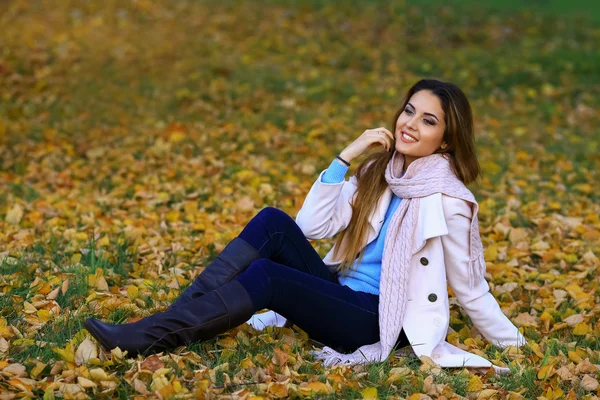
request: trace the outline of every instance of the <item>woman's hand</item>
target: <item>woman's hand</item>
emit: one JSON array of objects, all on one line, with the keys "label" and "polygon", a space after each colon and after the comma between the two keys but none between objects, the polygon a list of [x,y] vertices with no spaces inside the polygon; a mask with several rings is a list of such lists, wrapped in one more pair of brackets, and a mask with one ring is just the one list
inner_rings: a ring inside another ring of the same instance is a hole
[{"label": "woman's hand", "polygon": [[394,138],[391,132],[383,127],[379,128],[366,130],[353,142],[349,145],[340,153],[340,157],[349,162],[353,159],[381,145],[389,152],[394,144]]}]

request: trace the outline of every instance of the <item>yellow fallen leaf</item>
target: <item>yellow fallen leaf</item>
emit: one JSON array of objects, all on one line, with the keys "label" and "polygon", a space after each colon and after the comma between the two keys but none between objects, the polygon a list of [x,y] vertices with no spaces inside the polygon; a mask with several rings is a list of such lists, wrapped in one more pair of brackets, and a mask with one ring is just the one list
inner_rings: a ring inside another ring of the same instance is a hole
[{"label": "yellow fallen leaf", "polygon": [[568,358],[572,361],[576,363],[579,363],[582,359],[580,355],[575,351],[568,351]]},{"label": "yellow fallen leaf", "polygon": [[552,365],[545,365],[540,368],[537,375],[538,379],[542,380],[547,379],[554,375],[555,373],[554,366]]},{"label": "yellow fallen leaf", "polygon": [[310,383],[305,382],[301,383],[298,387],[298,391],[304,396],[308,396],[314,394],[329,394],[329,389],[327,385],[321,382],[316,382],[308,382]]},{"label": "yellow fallen leaf", "polygon": [[24,303],[24,312],[27,314],[37,313],[37,309],[30,303],[26,301]]},{"label": "yellow fallen leaf", "polygon": [[75,356],[73,351],[70,345],[68,345],[64,348],[54,347],[51,349],[57,354],[58,354],[61,359],[65,361],[73,363],[75,360]]},{"label": "yellow fallen leaf", "polygon": [[96,242],[97,245],[101,247],[106,247],[110,245],[110,241],[108,237],[108,236],[104,235],[101,239]]},{"label": "yellow fallen leaf", "polygon": [[432,375],[438,375],[441,371],[441,367],[430,357],[424,355],[420,357],[419,358],[423,364],[420,367],[420,371],[425,372],[427,372]]},{"label": "yellow fallen leaf", "polygon": [[172,370],[171,368],[167,367],[157,369],[153,374],[153,377],[158,376],[165,375],[169,374]]},{"label": "yellow fallen leaf", "polygon": [[527,345],[534,354],[540,358],[544,358],[544,354],[541,350],[538,343],[537,343],[533,341],[529,341]]},{"label": "yellow fallen leaf", "polygon": [[365,388],[361,393],[363,399],[378,399],[378,395],[377,388],[373,387],[367,387],[369,388]]},{"label": "yellow fallen leaf", "polygon": [[509,238],[510,242],[514,244],[527,239],[528,237],[528,233],[522,228],[514,228],[510,230]]},{"label": "yellow fallen leaf", "polygon": [[7,213],[5,217],[5,221],[10,224],[14,225],[18,225],[20,222],[23,216],[24,212],[22,208],[19,204],[15,204]]},{"label": "yellow fallen leaf", "polygon": [[233,348],[237,347],[238,344],[237,340],[231,337],[228,336],[218,341],[217,344],[222,347],[227,348]]},{"label": "yellow fallen leaf", "polygon": [[590,326],[586,323],[578,323],[574,328],[572,332],[574,334],[572,335],[583,336],[590,332]]},{"label": "yellow fallen leaf", "polygon": [[246,358],[240,362],[240,367],[243,369],[247,369],[252,367],[256,367],[256,366],[250,357],[248,357]]},{"label": "yellow fallen leaf", "polygon": [[127,287],[127,294],[130,299],[133,299],[137,297],[139,289],[135,286],[131,285]]},{"label": "yellow fallen leaf", "polygon": [[99,277],[96,283],[96,288],[100,291],[108,291],[109,289],[107,282],[104,277]]},{"label": "yellow fallen leaf", "polygon": [[268,386],[268,392],[277,398],[284,398],[288,397],[288,385],[286,384],[275,382],[271,382]]},{"label": "yellow fallen leaf", "polygon": [[407,400],[431,400],[431,397],[427,395],[420,393],[413,393],[412,395],[407,398]]},{"label": "yellow fallen leaf", "polygon": [[402,379],[404,379],[405,376],[410,375],[411,371],[409,368],[405,367],[394,367],[389,371],[387,380],[386,381],[388,384],[392,384]]},{"label": "yellow fallen leaf", "polygon": [[35,395],[31,392],[32,386],[31,381],[34,385],[36,381],[30,380],[29,379],[30,382],[25,381],[25,379],[19,378],[13,378],[8,381],[8,384],[21,392],[25,394],[29,394],[31,396]]},{"label": "yellow fallen leaf", "polygon": [[155,377],[154,377],[150,386],[152,391],[159,391],[164,388],[168,386],[170,384],[168,378],[163,375]]},{"label": "yellow fallen leaf", "polygon": [[50,320],[51,316],[50,312],[47,310],[43,309],[37,311],[37,315],[40,322],[45,323],[43,322],[47,322]]},{"label": "yellow fallen leaf", "polygon": [[181,131],[175,131],[171,133],[169,137],[169,141],[173,143],[178,143],[184,140],[186,137],[185,133]]},{"label": "yellow fallen leaf", "polygon": [[58,286],[47,295],[46,298],[50,300],[55,300],[58,296],[59,292],[61,288],[62,287]]},{"label": "yellow fallen leaf", "polygon": [[77,381],[80,386],[85,389],[97,387],[97,384],[90,380],[84,377],[81,377],[81,376],[77,378]]},{"label": "yellow fallen leaf", "polygon": [[469,382],[467,386],[467,391],[470,392],[477,392],[483,389],[483,384],[481,380],[478,375],[472,375],[469,380]]},{"label": "yellow fallen leaf", "polygon": [[39,374],[44,370],[47,365],[47,364],[41,362],[36,360],[35,362],[34,360],[35,365],[34,366],[31,370],[30,373],[30,377],[34,379],[36,379]]},{"label": "yellow fallen leaf", "polygon": [[485,261],[491,262],[496,261],[496,259],[498,255],[498,250],[497,246],[493,245],[488,245],[484,252],[484,257]]},{"label": "yellow fallen leaf", "polygon": [[493,389],[485,389],[480,392],[479,392],[477,396],[477,400],[486,400],[494,398],[493,396],[495,396],[498,391]]},{"label": "yellow fallen leaf", "polygon": [[173,384],[170,383],[158,389],[158,391],[162,397],[163,398],[172,398],[173,395],[176,394]]},{"label": "yellow fallen leaf", "polygon": [[55,400],[54,387],[51,385],[47,387],[44,392],[43,400]]},{"label": "yellow fallen leaf", "polygon": [[103,369],[99,368],[95,368],[88,371],[91,378],[95,381],[102,381],[109,380],[109,377]]}]

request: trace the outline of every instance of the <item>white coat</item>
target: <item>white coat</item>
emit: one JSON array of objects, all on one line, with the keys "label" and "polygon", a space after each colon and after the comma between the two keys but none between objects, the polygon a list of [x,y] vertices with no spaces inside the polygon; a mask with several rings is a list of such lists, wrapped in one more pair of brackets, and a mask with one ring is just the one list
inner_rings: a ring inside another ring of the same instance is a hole
[{"label": "white coat", "polygon": [[[426,355],[443,367],[491,367],[491,363],[482,357],[460,349],[445,341],[449,325],[449,308],[447,284],[451,287],[458,301],[476,327],[488,341],[500,347],[523,345],[526,341],[519,331],[503,313],[489,289],[488,282],[484,278],[471,289],[468,284],[469,238],[472,210],[466,201],[437,193],[421,199],[418,221],[414,234],[415,248],[421,249],[411,257],[407,301],[403,328],[414,352],[418,356]],[[357,187],[356,177],[352,176],[349,180],[338,183],[321,183],[322,171],[310,190],[296,218],[296,222],[308,239],[319,239],[330,238],[348,226],[352,215],[351,202]],[[377,239],[393,193],[388,186],[370,217],[367,244]],[[259,316],[263,315],[262,323],[282,325],[286,320],[274,313],[270,315],[258,314],[248,322],[256,326],[260,324]],[[333,270],[341,262],[333,259],[333,247],[322,261]],[[495,367],[498,372],[508,371]],[[270,317],[279,321],[266,321]]]}]

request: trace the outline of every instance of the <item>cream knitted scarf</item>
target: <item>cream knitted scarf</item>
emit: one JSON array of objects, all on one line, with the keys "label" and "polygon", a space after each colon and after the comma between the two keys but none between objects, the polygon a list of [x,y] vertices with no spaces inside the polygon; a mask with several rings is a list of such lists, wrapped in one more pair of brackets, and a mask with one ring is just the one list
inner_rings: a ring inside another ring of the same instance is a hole
[{"label": "cream knitted scarf", "polygon": [[324,366],[365,364],[384,361],[390,354],[393,349],[401,330],[405,311],[410,262],[413,255],[425,245],[416,248],[412,240],[417,224],[420,198],[439,193],[471,202],[473,213],[470,232],[470,263],[469,267],[470,287],[483,278],[485,273],[485,263],[483,257],[483,248],[479,234],[477,214],[478,205],[473,195],[455,175],[447,158],[439,153],[417,159],[409,165],[405,174],[398,178],[403,168],[404,156],[395,151],[386,168],[385,177],[393,193],[403,199],[398,208],[392,216],[385,237],[380,283],[379,312],[379,320],[380,342],[362,346],[351,354],[342,354],[326,346],[321,350],[311,352],[317,359],[324,360]]}]

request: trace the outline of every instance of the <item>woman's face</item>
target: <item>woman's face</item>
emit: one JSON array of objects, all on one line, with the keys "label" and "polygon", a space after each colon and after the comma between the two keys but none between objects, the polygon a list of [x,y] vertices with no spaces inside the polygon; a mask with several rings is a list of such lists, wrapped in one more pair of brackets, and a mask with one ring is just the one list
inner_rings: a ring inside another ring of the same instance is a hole
[{"label": "woman's face", "polygon": [[428,90],[422,90],[415,93],[409,100],[406,107],[401,113],[396,123],[395,142],[395,149],[400,153],[404,154],[405,161],[404,166],[404,171],[411,162],[421,157],[427,156],[432,154],[442,146],[447,146],[442,141],[446,126],[444,114],[441,103],[438,97]]}]

